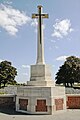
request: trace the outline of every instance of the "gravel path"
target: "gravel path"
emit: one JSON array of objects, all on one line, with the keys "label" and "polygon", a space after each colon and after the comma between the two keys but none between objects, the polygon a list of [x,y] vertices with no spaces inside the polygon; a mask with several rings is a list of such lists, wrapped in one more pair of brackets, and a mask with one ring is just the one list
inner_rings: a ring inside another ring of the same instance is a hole
[{"label": "gravel path", "polygon": [[21,114],[23,115],[19,114],[15,114],[11,115],[0,112],[0,120],[80,120],[80,110],[78,109],[76,110],[67,110],[67,112],[59,113],[52,115],[27,115]]}]

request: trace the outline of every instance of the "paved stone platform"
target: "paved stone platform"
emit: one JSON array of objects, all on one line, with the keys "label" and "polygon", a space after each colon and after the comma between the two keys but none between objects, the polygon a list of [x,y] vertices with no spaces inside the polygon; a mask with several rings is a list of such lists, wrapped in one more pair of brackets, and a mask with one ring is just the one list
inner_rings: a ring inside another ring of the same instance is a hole
[{"label": "paved stone platform", "polygon": [[72,110],[67,110],[67,112],[61,113],[57,113],[53,115],[31,115],[19,114],[13,113],[15,114],[8,114],[1,112],[0,113],[0,120],[42,120],[40,119],[47,120],[80,120],[80,109],[75,109],[77,110],[73,109],[74,110],[70,109]]}]

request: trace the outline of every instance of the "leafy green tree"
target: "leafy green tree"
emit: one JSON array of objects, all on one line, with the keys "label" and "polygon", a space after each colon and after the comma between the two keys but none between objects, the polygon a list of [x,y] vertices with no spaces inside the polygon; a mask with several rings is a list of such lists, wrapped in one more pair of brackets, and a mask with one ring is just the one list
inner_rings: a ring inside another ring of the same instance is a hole
[{"label": "leafy green tree", "polygon": [[11,65],[11,62],[7,61],[2,61],[0,64],[0,88],[2,83],[3,85],[4,83],[4,88],[6,83],[12,83],[16,81],[14,80],[16,75],[17,75],[17,71],[16,68]]},{"label": "leafy green tree", "polygon": [[56,75],[56,84],[61,84],[62,83],[66,86],[73,86],[74,82],[80,82],[80,58],[73,56],[69,56],[71,57],[66,58],[66,61],[64,63],[60,68]]}]

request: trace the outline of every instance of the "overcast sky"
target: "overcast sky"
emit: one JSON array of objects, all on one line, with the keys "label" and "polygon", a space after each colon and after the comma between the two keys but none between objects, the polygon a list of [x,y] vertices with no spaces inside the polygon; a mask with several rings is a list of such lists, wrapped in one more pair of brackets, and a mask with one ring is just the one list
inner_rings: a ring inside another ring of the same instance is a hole
[{"label": "overcast sky", "polygon": [[18,75],[16,79],[19,82],[23,82],[23,83],[29,80],[30,72],[30,65],[36,63],[37,45],[37,20],[30,18],[32,17],[32,13],[37,13],[37,6],[42,4],[43,8],[43,13],[48,13],[49,15],[49,19],[45,19],[44,22],[44,31],[45,51],[45,60],[46,64],[48,64],[52,65],[52,73],[53,79],[60,66],[63,64],[66,58],[67,57],[72,55],[80,57],[80,13],[79,15],[80,9],[80,0],[0,0],[0,62],[4,60],[12,61],[12,65],[16,67],[18,72]]}]

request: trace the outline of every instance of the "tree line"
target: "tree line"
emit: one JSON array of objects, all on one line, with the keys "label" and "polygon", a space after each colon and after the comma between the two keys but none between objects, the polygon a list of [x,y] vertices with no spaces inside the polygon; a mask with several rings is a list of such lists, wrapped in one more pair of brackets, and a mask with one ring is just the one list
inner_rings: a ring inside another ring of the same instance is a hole
[{"label": "tree line", "polygon": [[76,83],[80,83],[80,58],[73,56],[69,56],[71,57],[66,58],[66,60],[62,66],[61,65],[56,75],[56,79],[55,77],[56,81],[56,84],[62,84],[67,87],[70,86],[72,87],[76,81]]},{"label": "tree line", "polygon": [[5,61],[0,62],[0,88],[3,87],[5,87],[6,84],[16,84],[15,77],[17,75],[17,71],[15,67],[13,67],[11,62],[5,60]]},{"label": "tree line", "polygon": [[[67,57],[66,60],[62,66],[61,65],[57,73],[56,74],[55,81],[56,79],[56,84],[62,84],[67,87],[70,86],[72,87],[76,81],[76,83],[80,83],[80,58],[73,56],[69,56],[71,57]],[[5,87],[6,84],[15,84],[17,83],[15,79],[15,78],[17,75],[17,69],[14,67],[13,67],[11,62],[5,60],[5,61],[0,62],[0,88],[3,87]]]}]

